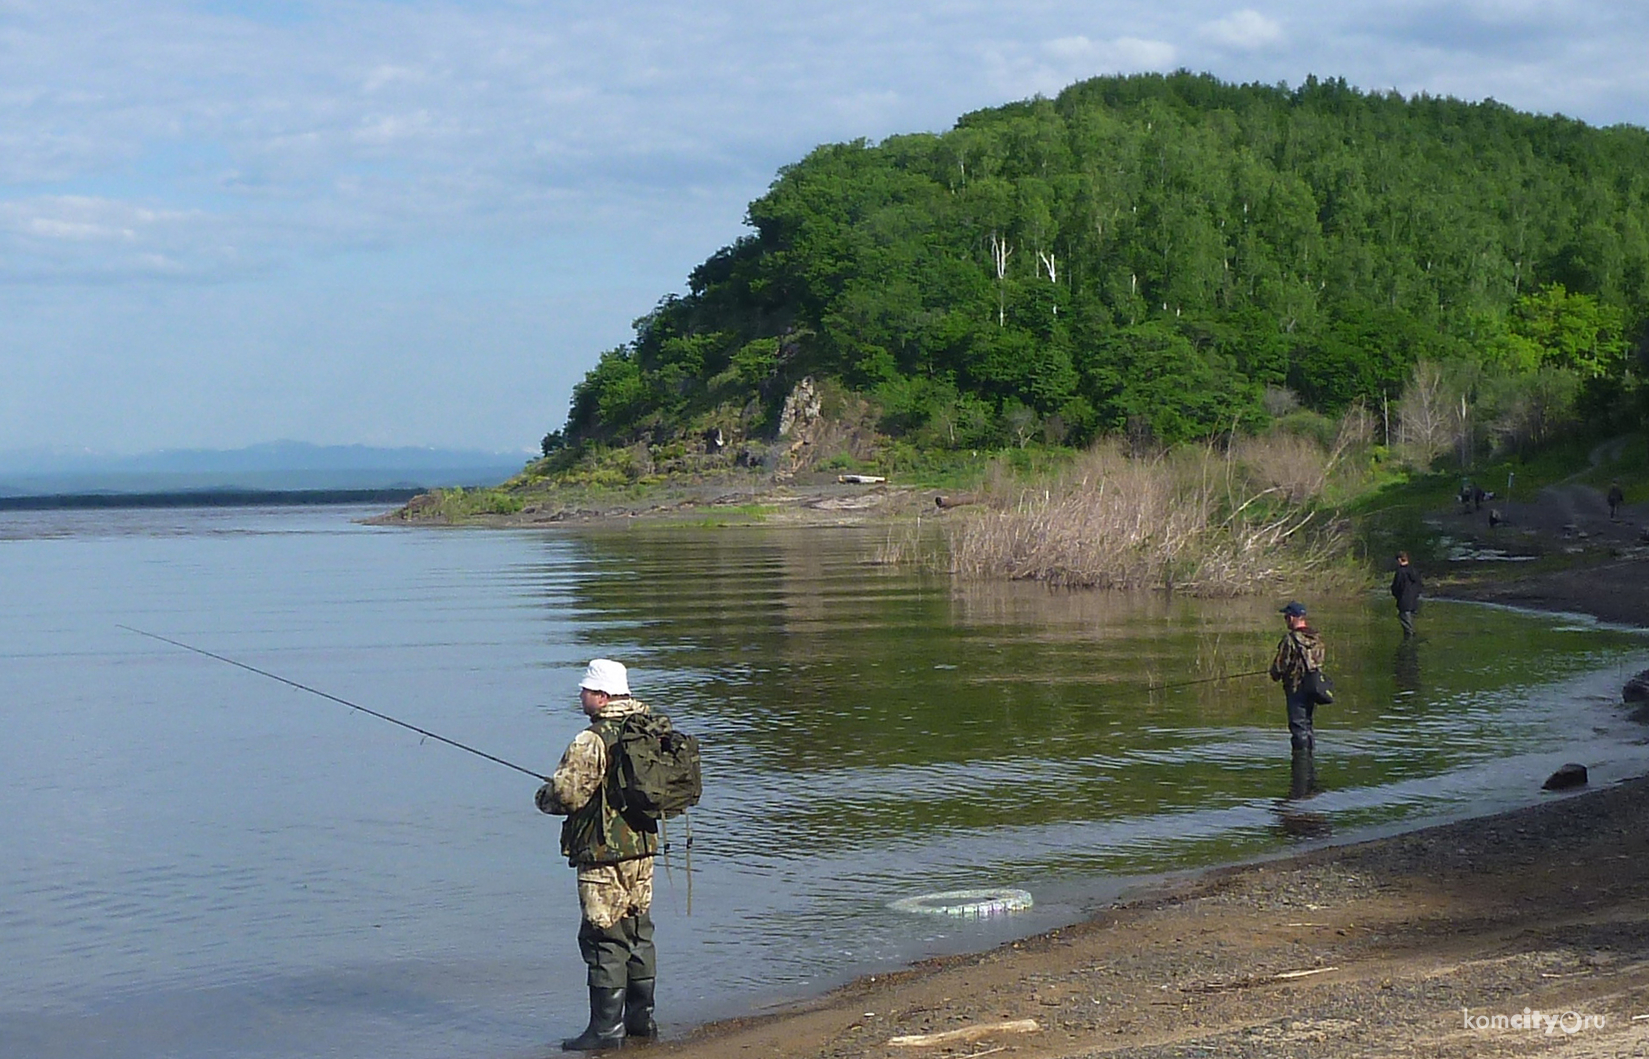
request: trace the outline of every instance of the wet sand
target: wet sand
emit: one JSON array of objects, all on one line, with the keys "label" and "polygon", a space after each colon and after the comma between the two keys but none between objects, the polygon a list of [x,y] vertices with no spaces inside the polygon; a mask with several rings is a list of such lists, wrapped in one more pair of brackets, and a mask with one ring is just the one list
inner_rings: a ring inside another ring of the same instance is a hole
[{"label": "wet sand", "polygon": [[[651,1047],[658,1056],[871,1057],[924,1055],[1045,1057],[1318,1056],[1649,1055],[1649,777],[1603,789],[1551,795],[1533,807],[1271,861],[1214,870],[1124,903],[1093,919],[982,954],[933,960],[894,974],[865,978],[780,1015],[710,1024]],[[1611,622],[1649,626],[1649,557],[1603,558],[1605,551],[1573,568],[1527,576],[1507,566],[1488,576],[1432,579],[1445,595],[1593,615]],[[1572,511],[1550,512],[1535,544],[1554,550],[1577,538]],[[893,1037],[972,1030],[966,1037],[922,1046],[891,1046]],[[1619,552],[1635,525],[1587,535]],[[1311,830],[1310,802],[1297,803],[1295,826]],[[1035,1031],[988,1028],[1034,1019]]]}]

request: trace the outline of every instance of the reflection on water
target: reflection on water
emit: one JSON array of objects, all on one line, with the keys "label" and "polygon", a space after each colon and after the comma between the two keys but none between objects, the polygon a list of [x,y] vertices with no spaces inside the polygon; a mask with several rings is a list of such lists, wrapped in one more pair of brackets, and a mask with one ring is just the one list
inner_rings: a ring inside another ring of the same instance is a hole
[{"label": "reflection on water", "polygon": [[1420,653],[1418,644],[1414,638],[1403,638],[1394,651],[1393,674],[1393,681],[1398,694],[1415,694],[1421,691]]},{"label": "reflection on water", "polygon": [[[1339,693],[1318,711],[1315,759],[1291,761],[1281,692],[1261,675],[1280,631],[1275,600],[1200,601],[976,584],[866,564],[877,536],[854,531],[652,529],[578,536],[367,529],[333,511],[40,514],[0,521],[0,560],[14,604],[1,620],[9,740],[0,745],[1,842],[0,923],[10,959],[0,970],[0,1054],[55,1056],[531,1055],[583,1024],[572,875],[555,855],[556,823],[532,810],[532,781],[319,699],[114,629],[122,621],[238,658],[545,771],[580,724],[572,690],[585,658],[606,653],[631,663],[635,690],[704,738],[707,796],[693,820],[692,870],[679,852],[659,874],[660,1013],[668,1030],[938,951],[977,948],[1077,917],[1139,875],[1228,860],[1409,821],[1528,801],[1556,763],[1583,760],[1601,782],[1641,770],[1646,752],[1609,704],[1646,657],[1639,636],[1491,608],[1430,603],[1420,642],[1403,644],[1386,600],[1311,601]],[[996,884],[1031,888],[1039,908],[1025,916],[958,923],[892,913],[887,901],[924,891]]]},{"label": "reflection on water", "polygon": [[1290,763],[1289,799],[1299,801],[1312,797],[1320,791],[1317,779],[1314,750],[1310,748],[1291,748]]}]

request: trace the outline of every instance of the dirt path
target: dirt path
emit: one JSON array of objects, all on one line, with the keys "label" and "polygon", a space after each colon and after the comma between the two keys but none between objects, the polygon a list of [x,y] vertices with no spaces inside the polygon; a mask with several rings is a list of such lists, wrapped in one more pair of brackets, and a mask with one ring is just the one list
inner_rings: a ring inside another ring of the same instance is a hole
[{"label": "dirt path", "polygon": [[[1436,520],[1447,534],[1468,541],[1475,548],[1517,556],[1544,556],[1549,562],[1535,566],[1571,565],[1560,569],[1498,568],[1491,563],[1459,565],[1456,569],[1425,571],[1431,594],[1549,610],[1589,614],[1607,621],[1649,627],[1649,503],[1625,504],[1618,517],[1611,520],[1603,491],[1571,479],[1544,488],[1528,501],[1495,499],[1476,513],[1461,505],[1439,513]],[[1600,446],[1591,453],[1595,464],[1609,458],[1619,440]]]},{"label": "dirt path", "polygon": [[1437,515],[1443,530],[1451,536],[1467,538],[1479,546],[1519,554],[1549,554],[1578,553],[1588,548],[1631,548],[1649,543],[1649,504],[1624,504],[1618,518],[1610,519],[1605,494],[1592,486],[1570,480],[1545,487],[1527,501],[1498,496],[1484,502],[1478,511],[1467,505],[1455,505]]}]

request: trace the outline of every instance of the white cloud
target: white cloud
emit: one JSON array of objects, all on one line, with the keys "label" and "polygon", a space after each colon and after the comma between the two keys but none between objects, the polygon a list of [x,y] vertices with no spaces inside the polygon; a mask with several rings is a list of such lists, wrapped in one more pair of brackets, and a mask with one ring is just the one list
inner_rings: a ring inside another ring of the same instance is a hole
[{"label": "white cloud", "polygon": [[0,283],[22,279],[41,280],[135,278],[202,278],[245,267],[235,262],[235,252],[221,243],[223,222],[202,211],[159,209],[115,199],[72,194],[0,201]]},{"label": "white cloud", "polygon": [[1174,63],[1176,52],[1174,46],[1166,42],[1128,37],[1096,41],[1084,36],[1063,37],[1048,42],[1043,46],[1047,53],[1063,62],[1103,72],[1160,68]]},{"label": "white cloud", "polygon": [[1110,39],[1092,39],[1081,34],[1044,40],[1037,44],[996,44],[985,50],[985,57],[992,84],[996,86],[1003,101],[1038,94],[1052,96],[1076,80],[1109,74],[1170,70],[1175,65],[1176,49],[1172,44],[1163,41],[1124,36]]},{"label": "white cloud", "polygon": [[1239,50],[1253,50],[1267,47],[1280,43],[1283,39],[1283,30],[1280,23],[1252,9],[1243,9],[1223,18],[1203,24],[1202,31],[1204,35],[1220,44]]},{"label": "white cloud", "polygon": [[395,82],[421,83],[425,78],[423,71],[412,67],[383,64],[376,67],[368,73],[363,84],[363,90],[369,93],[375,92]]}]

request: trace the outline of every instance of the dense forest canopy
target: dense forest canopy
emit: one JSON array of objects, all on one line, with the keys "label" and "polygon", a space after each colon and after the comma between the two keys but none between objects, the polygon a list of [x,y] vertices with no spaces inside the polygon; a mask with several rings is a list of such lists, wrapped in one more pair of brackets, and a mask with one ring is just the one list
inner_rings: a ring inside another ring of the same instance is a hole
[{"label": "dense forest canopy", "polygon": [[686,295],[668,297],[637,324],[634,341],[607,352],[574,390],[567,441],[661,440],[715,427],[751,437],[774,432],[783,396],[804,376],[832,379],[874,401],[883,429],[929,445],[966,447],[1037,437],[1069,443],[1128,428],[1172,441],[1265,421],[1296,399],[1323,413],[1400,394],[1420,363],[1456,365],[1485,386],[1584,396],[1618,408],[1635,384],[1633,347],[1649,308],[1649,133],[1637,127],[1594,128],[1567,118],[1522,114],[1498,103],[1360,92],[1335,79],[1298,86],[1235,85],[1184,73],[1089,79],[1059,94],[965,115],[950,132],[823,146],[784,170],[747,212],[752,231],[693,270]]}]

